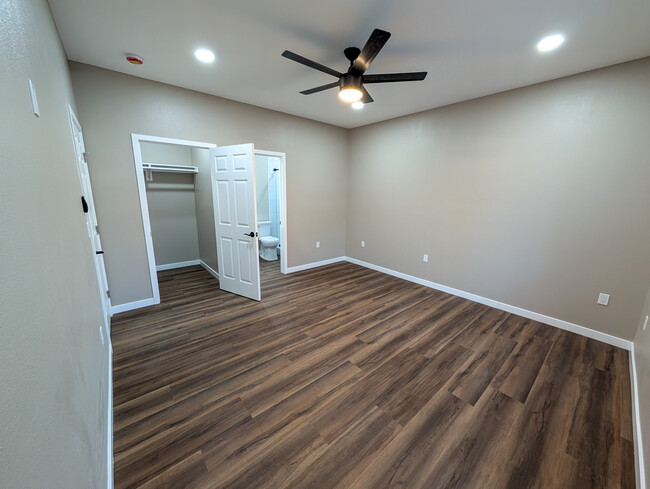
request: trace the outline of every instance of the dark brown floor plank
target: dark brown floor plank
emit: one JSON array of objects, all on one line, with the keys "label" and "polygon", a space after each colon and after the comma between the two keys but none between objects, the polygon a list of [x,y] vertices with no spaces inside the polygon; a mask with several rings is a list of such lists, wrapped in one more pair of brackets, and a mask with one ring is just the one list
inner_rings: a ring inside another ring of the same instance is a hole
[{"label": "dark brown floor plank", "polygon": [[491,384],[494,388],[514,399],[524,404],[536,379],[540,369],[552,345],[551,341],[540,336],[532,335],[520,342],[516,348],[509,357]]},{"label": "dark brown floor plank", "polygon": [[139,487],[142,489],[161,489],[180,488],[185,487],[198,478],[203,476],[208,473],[201,451],[197,451],[164,471],[144,484]]},{"label": "dark brown floor plank", "polygon": [[427,469],[436,458],[445,448],[439,445],[442,435],[450,431],[455,424],[460,413],[464,411],[469,415],[472,408],[463,401],[444,390],[437,393],[415,416],[397,436],[382,450],[349,487],[358,489],[367,488],[379,489],[398,488],[415,488],[424,487],[425,479],[429,473]]},{"label": "dark brown floor plank", "polygon": [[512,339],[498,335],[492,335],[492,338],[486,341],[483,348],[474,354],[468,361],[465,366],[460,369],[451,381],[450,392],[472,405],[476,404],[486,389],[490,384],[517,344]]}]

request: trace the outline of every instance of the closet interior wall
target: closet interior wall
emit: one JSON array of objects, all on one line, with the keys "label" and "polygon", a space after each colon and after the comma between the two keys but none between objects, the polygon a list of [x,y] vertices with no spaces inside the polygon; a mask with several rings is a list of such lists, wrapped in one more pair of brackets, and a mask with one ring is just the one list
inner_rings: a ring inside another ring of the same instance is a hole
[{"label": "closet interior wall", "polygon": [[[211,239],[214,243],[214,221],[206,215],[205,202],[211,202],[211,194],[208,161],[208,150],[177,145],[148,142],[141,142],[142,162],[150,163],[178,165],[199,167],[199,174],[152,171],[146,181],[146,191],[156,265],[157,269],[186,265],[190,262],[198,263],[202,257],[201,243],[205,251],[207,260],[213,261],[210,252],[210,246],[207,242],[212,229]],[[216,252],[213,259],[216,263]]]},{"label": "closet interior wall", "polygon": [[203,266],[207,267],[215,273],[218,273],[218,268],[214,211],[209,156],[209,150],[204,148],[190,148],[192,164],[198,168],[198,172],[195,176],[194,183],[195,204],[198,236],[199,256]]}]

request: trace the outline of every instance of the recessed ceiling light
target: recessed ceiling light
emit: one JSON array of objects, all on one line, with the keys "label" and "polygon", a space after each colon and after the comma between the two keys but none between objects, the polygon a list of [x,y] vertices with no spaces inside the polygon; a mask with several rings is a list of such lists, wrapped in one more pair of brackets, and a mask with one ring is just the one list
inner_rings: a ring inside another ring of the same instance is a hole
[{"label": "recessed ceiling light", "polygon": [[200,61],[205,63],[209,63],[214,61],[215,60],[215,56],[213,52],[207,49],[200,48],[202,49],[197,49],[194,53],[196,58]]},{"label": "recessed ceiling light", "polygon": [[537,49],[542,52],[550,51],[555,49],[561,45],[565,41],[564,37],[560,34],[553,34],[555,35],[550,35],[546,37],[539,41],[537,45]]},{"label": "recessed ceiling light", "polygon": [[357,101],[353,103],[352,102],[351,106],[353,109],[358,110],[363,109],[365,104],[361,101]]}]

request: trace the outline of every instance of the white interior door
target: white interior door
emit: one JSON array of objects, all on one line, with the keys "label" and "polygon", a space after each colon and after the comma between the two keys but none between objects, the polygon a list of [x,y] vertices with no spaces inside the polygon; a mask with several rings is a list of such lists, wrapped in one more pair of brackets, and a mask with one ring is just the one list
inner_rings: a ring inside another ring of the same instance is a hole
[{"label": "white interior door", "polygon": [[219,272],[219,281],[221,289],[259,301],[261,298],[258,250],[254,164],[254,148],[253,143],[210,148],[210,158]]},{"label": "white interior door", "polygon": [[99,286],[99,292],[102,304],[105,326],[107,333],[110,333],[111,302],[104,261],[103,250],[101,242],[95,209],[90,178],[86,158],[85,147],[81,127],[73,112],[70,111],[77,166],[79,174],[82,191],[81,204],[85,213],[89,238],[91,242],[92,249]]}]

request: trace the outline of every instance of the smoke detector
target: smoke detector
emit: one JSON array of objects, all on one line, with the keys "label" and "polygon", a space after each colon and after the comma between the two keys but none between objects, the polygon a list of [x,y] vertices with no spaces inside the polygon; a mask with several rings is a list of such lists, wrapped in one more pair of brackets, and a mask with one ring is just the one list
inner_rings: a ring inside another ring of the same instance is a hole
[{"label": "smoke detector", "polygon": [[142,65],[144,61],[143,58],[137,55],[128,53],[125,56],[127,61],[132,64],[137,65]]}]

